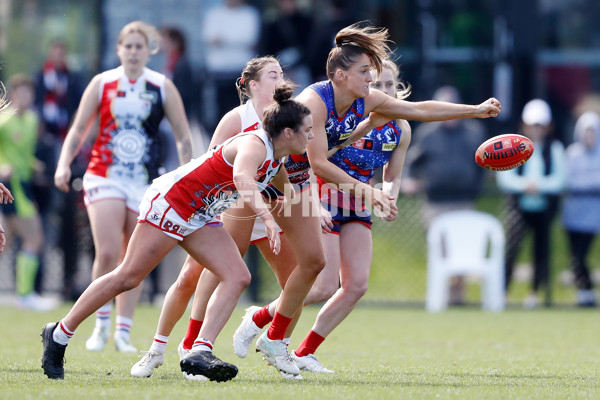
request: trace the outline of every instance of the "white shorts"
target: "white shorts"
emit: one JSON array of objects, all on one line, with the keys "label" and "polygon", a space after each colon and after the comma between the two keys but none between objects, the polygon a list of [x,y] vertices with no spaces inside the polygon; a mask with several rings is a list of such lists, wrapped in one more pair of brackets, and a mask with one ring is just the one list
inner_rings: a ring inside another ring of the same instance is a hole
[{"label": "white shorts", "polygon": [[86,173],[83,178],[84,202],[86,206],[97,201],[109,199],[120,199],[124,201],[128,209],[134,212],[138,212],[140,203],[149,185],[135,185],[96,175]]},{"label": "white shorts", "polygon": [[[254,244],[258,242],[267,238],[266,227],[262,218],[257,217],[254,224],[253,229],[251,236],[250,244]],[[310,181],[307,180],[299,184],[292,184],[294,189],[297,194],[301,193],[310,188]],[[276,226],[280,234],[284,232],[282,230],[277,223]]]},{"label": "white shorts", "polygon": [[178,213],[175,211],[156,187],[152,186],[147,190],[138,209],[140,213],[138,217],[138,222],[146,222],[161,230],[167,235],[181,241],[187,236],[205,226],[222,226],[222,222],[216,217],[203,219],[197,215],[188,221],[180,217]]}]

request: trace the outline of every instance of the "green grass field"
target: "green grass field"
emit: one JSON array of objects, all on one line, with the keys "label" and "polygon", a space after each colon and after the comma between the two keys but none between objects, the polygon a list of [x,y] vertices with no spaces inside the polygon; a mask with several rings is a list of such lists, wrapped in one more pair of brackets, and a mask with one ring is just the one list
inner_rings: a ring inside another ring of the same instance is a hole
[{"label": "green grass field", "polygon": [[[244,310],[239,307],[215,344],[215,354],[239,366],[240,372],[234,380],[224,383],[186,381],[180,373],[176,348],[186,326],[181,321],[171,337],[165,364],[148,379],[136,379],[129,376],[130,367],[138,360],[137,355],[116,353],[112,344],[101,353],[89,353],[83,347],[93,325],[93,319],[88,320],[79,328],[66,353],[66,376],[64,381],[47,380],[40,367],[41,345],[39,333],[44,322],[59,320],[68,311],[66,306],[49,313],[39,314],[0,307],[2,326],[0,362],[0,398],[5,399],[258,399],[434,399],[600,399],[600,317],[597,310],[563,309],[542,309],[534,311],[512,309],[500,314],[484,313],[475,308],[451,309],[444,313],[432,315],[420,309],[358,307],[348,318],[323,344],[317,354],[325,366],[337,372],[330,375],[303,374],[304,381],[285,381],[253,352],[245,359],[239,359],[232,353],[231,338]],[[132,333],[134,344],[143,349],[148,348],[154,334],[159,309],[151,306],[139,306]],[[307,308],[290,347],[295,347],[312,324],[318,308]]]}]

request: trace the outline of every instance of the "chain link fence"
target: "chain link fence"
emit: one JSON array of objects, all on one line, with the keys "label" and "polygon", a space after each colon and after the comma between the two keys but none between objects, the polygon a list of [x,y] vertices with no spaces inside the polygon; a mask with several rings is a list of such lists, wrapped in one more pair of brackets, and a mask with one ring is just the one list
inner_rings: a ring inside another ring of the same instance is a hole
[{"label": "chain link fence", "polygon": [[[401,196],[398,201],[399,215],[395,222],[385,222],[375,218],[373,225],[373,259],[368,291],[362,301],[379,304],[410,306],[423,306],[425,299],[426,277],[426,235],[422,224],[421,211],[424,199],[421,195],[413,196]],[[56,294],[68,300],[74,300],[90,283],[93,258],[93,243],[85,209],[80,207],[76,209],[77,232],[75,239],[78,251],[76,268],[66,268],[69,275],[65,277],[64,255],[58,244],[60,237],[56,227],[58,215],[51,221],[45,248],[43,275],[39,286],[44,293]],[[569,265],[568,241],[558,217],[552,227],[550,286],[546,295],[553,305],[569,305],[575,302],[575,289]],[[183,250],[176,248],[161,264],[154,274],[146,279],[142,301],[160,300],[170,285],[175,281],[185,257]],[[253,285],[245,294],[245,298],[253,301],[264,302],[278,297],[280,290],[272,272],[262,257],[251,253],[245,258],[248,263],[255,257],[257,263],[253,279]],[[509,304],[519,304],[528,293],[532,277],[531,258],[531,238],[527,235],[522,244],[513,278],[513,283],[507,297]],[[503,196],[497,191],[491,174],[476,209],[495,215],[506,225],[508,213]],[[0,257],[0,295],[11,295],[15,293],[14,263],[14,252],[9,248]],[[600,283],[600,246],[595,243],[588,258],[593,274],[593,280]],[[480,299],[479,284],[475,278],[467,279],[466,303],[477,304]]]}]

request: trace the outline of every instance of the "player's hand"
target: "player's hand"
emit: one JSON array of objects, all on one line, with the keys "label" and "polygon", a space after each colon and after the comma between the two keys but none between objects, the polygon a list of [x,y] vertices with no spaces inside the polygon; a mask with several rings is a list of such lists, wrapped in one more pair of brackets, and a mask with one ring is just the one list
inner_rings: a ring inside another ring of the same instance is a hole
[{"label": "player's hand", "polygon": [[373,208],[375,215],[383,219],[384,218],[390,216],[396,217],[398,213],[397,207],[395,203],[395,199],[388,196],[382,191],[378,189],[373,189],[372,191],[371,204]]},{"label": "player's hand", "polygon": [[390,200],[392,200],[392,206],[389,214],[381,216],[379,216],[381,220],[388,222],[392,222],[393,221],[397,218],[398,214],[398,209],[396,203],[396,199],[391,197],[390,196]]},{"label": "player's hand", "polygon": [[[2,183],[0,183],[0,203],[4,204],[11,203],[15,200],[12,194],[8,188]],[[1,228],[0,226],[0,230],[2,230]]]},{"label": "player's hand", "polygon": [[320,207],[320,217],[322,229],[324,233],[330,233],[332,230],[334,225],[332,220],[331,213],[323,207]]},{"label": "player's hand", "polygon": [[281,243],[280,234],[278,229],[272,216],[270,214],[269,217],[262,217],[265,224],[267,237],[269,241],[270,247],[274,254],[278,255],[280,251]]},{"label": "player's hand", "polygon": [[492,97],[479,105],[476,111],[476,118],[483,118],[496,117],[500,112],[502,107],[500,103],[497,99]]},{"label": "player's hand", "polygon": [[71,177],[71,171],[70,167],[64,167],[58,166],[56,170],[54,178],[55,186],[59,189],[65,192],[69,192],[69,185]]}]

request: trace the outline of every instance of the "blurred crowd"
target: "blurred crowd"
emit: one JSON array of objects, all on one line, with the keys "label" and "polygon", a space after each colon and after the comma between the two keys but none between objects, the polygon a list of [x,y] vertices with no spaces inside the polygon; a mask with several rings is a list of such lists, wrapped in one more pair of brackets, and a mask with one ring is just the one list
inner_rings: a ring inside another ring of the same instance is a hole
[{"label": "blurred crowd", "polygon": [[[3,205],[1,209],[9,243],[3,257],[10,257],[15,266],[16,292],[19,307],[41,311],[56,307],[57,301],[43,297],[44,252],[51,246],[61,248],[63,269],[62,300],[75,300],[79,294],[74,279],[82,246],[78,241],[88,229],[81,184],[93,142],[88,141],[73,163],[69,193],[56,190],[53,178],[61,148],[80,101],[86,83],[69,66],[67,45],[60,39],[50,45],[47,58],[34,77],[18,73],[7,79],[7,92],[14,112],[0,114],[0,181],[9,187],[15,197],[14,205]],[[592,111],[578,110],[573,131],[556,134],[552,110],[544,99],[534,99],[522,109],[520,126],[515,126],[514,131],[529,137],[537,150],[525,165],[514,170],[496,174],[497,187],[505,195],[507,211],[506,289],[510,289],[516,262],[525,235],[530,231],[533,237],[531,290],[522,305],[527,308],[537,308],[543,301],[543,289],[548,286],[552,238],[552,224],[558,216],[568,244],[576,294],[576,305],[593,308],[598,303],[588,258],[595,237],[600,228],[600,116]],[[205,74],[199,78],[195,76],[187,56],[186,36],[175,26],[161,26],[161,49],[165,60],[161,72],[172,80],[181,95],[188,119],[211,133],[223,114],[240,104],[234,82],[247,61],[257,54],[272,54],[280,60],[286,76],[302,87],[324,79],[324,66],[336,31],[354,22],[343,0],[330,1],[328,23],[317,25],[299,9],[295,0],[279,0],[273,17],[263,20],[257,9],[241,0],[225,0],[207,10],[200,34],[205,42],[206,59]],[[493,135],[480,121],[457,120],[445,122],[420,124],[414,131],[413,142],[408,151],[401,192],[405,195],[423,194],[422,219],[425,230],[435,217],[447,211],[476,208],[487,175],[472,159],[479,144]],[[161,129],[163,173],[179,165],[176,146],[168,122],[162,122]],[[461,103],[461,95],[455,86],[442,86],[433,93],[433,99]],[[465,280],[458,278],[452,282],[450,303],[464,304]]]}]

